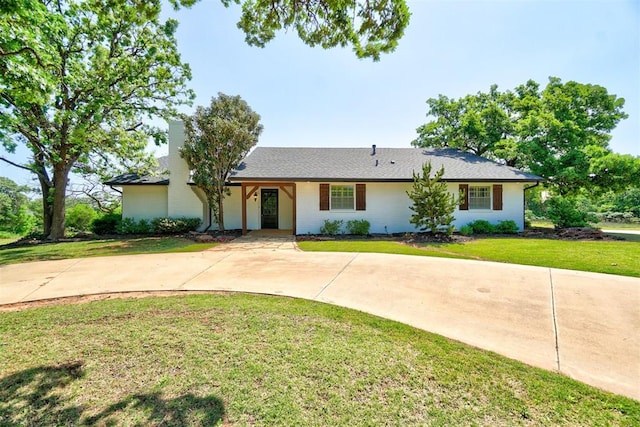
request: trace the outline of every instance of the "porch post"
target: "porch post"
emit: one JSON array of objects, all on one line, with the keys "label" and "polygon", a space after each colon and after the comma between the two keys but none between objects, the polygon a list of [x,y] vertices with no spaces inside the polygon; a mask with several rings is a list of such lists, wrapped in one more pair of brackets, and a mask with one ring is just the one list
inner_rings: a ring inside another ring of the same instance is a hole
[{"label": "porch post", "polygon": [[296,182],[292,183],[293,203],[292,221],[293,225],[293,233],[294,237],[297,233],[296,216],[296,204],[297,206],[296,197]]},{"label": "porch post", "polygon": [[247,234],[247,218],[246,207],[247,209],[246,202],[246,185],[244,182],[240,184],[242,189],[241,191],[242,195],[241,200],[242,198],[242,234],[245,235]]}]

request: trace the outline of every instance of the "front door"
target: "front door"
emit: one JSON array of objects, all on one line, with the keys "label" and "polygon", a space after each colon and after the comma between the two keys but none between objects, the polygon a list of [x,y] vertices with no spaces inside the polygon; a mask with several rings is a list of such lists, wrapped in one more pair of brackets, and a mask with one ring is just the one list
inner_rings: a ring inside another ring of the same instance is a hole
[{"label": "front door", "polygon": [[261,189],[261,229],[278,229],[278,189]]}]

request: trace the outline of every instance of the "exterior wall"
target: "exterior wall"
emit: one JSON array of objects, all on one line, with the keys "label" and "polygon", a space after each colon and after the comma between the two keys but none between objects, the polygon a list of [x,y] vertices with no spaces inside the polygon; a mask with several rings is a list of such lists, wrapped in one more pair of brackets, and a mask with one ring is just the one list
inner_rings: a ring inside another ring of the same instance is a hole
[{"label": "exterior wall", "polygon": [[[520,230],[524,230],[524,188],[527,184],[519,183],[494,183],[503,185],[503,209],[495,211],[490,209],[486,210],[481,210],[471,209],[462,211],[458,209],[453,213],[456,219],[454,223],[457,229],[475,220],[482,219],[494,224],[504,220],[513,220],[518,226]],[[448,183],[448,187],[449,191],[457,195],[458,193],[458,183]],[[492,187],[493,183],[475,183],[469,182],[468,185],[480,185]]]},{"label": "exterior wall", "polygon": [[123,218],[132,218],[136,220],[144,219],[149,220],[154,218],[167,216],[168,186],[160,185],[146,185],[142,186],[122,186],[122,206]]},{"label": "exterior wall", "polygon": [[[224,225],[226,230],[241,229],[242,227],[242,211],[241,190],[241,186],[233,186],[235,187],[230,187],[231,195],[226,196],[223,202],[224,216]],[[217,230],[217,225],[213,224],[212,228]],[[249,206],[249,200],[246,205]],[[252,199],[250,203],[253,203]]]},{"label": "exterior wall", "polygon": [[[319,211],[319,182],[298,182],[297,187],[297,234],[318,233],[325,220],[342,220],[346,222],[353,219],[366,219],[371,223],[370,233],[389,233],[410,232],[417,231],[409,221],[413,212],[409,207],[413,204],[405,192],[411,188],[411,183],[366,183],[366,211]],[[492,223],[496,223],[502,220],[513,220],[522,231],[524,225],[523,212],[523,183],[503,183],[503,210],[499,211],[487,210],[474,210],[462,211],[458,209],[454,212],[455,219],[454,224],[458,229],[464,225],[477,219],[486,219]],[[448,188],[451,193],[458,195],[458,183],[449,183]],[[340,185],[356,183],[335,182],[330,184]],[[490,185],[494,183],[482,183],[481,185]]]},{"label": "exterior wall", "polygon": [[184,124],[180,121],[169,121],[169,169],[170,173],[169,177],[170,183],[168,187],[168,195],[167,216],[172,217],[196,217],[202,219],[204,224],[209,220],[204,215],[203,203],[200,199],[188,184],[190,177],[190,172],[187,163],[180,157],[179,150],[183,145],[185,140],[184,129]]}]

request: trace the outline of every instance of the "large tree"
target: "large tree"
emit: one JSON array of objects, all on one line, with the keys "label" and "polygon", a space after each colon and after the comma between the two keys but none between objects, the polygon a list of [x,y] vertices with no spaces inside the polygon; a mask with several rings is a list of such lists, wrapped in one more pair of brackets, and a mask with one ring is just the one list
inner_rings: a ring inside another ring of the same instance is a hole
[{"label": "large tree", "polygon": [[[29,2],[34,10],[17,7],[2,12],[0,23],[2,55],[0,60],[0,138],[6,150],[12,152],[18,143],[25,144],[33,155],[28,163],[20,164],[2,156],[4,161],[33,172],[38,178],[43,196],[44,232],[51,240],[63,237],[65,229],[65,195],[70,172],[75,168],[84,171],[100,171],[115,162],[131,167],[150,160],[143,150],[151,136],[159,143],[165,140],[165,132],[147,124],[149,119],[175,117],[177,105],[190,101],[192,94],[185,86],[190,74],[189,66],[181,62],[174,33],[177,24],[175,20],[159,21],[160,1],[89,0],[85,1]],[[42,29],[33,33],[18,31],[15,23],[35,21],[49,21]],[[25,39],[10,40],[14,36]]]},{"label": "large tree", "polygon": [[184,116],[186,140],[180,152],[181,156],[186,160],[193,173],[192,178],[195,184],[204,191],[210,208],[220,231],[224,231],[224,223],[223,200],[230,190],[225,186],[228,177],[231,172],[257,143],[263,128],[259,123],[260,118],[240,96],[231,96],[220,93],[212,99],[209,107],[198,106],[193,116]]},{"label": "large tree", "polygon": [[[123,162],[120,173],[153,161],[142,150],[150,136],[159,144],[167,138],[163,132],[146,124],[145,118],[174,116],[177,106],[193,96],[184,86],[191,72],[180,60],[173,35],[177,25],[175,19],[162,23],[159,19],[161,0],[5,0],[0,7],[0,139],[7,153],[13,153],[18,144],[25,144],[34,154],[27,164],[0,155],[0,160],[33,172],[39,180],[42,194],[45,233],[54,240],[64,235],[64,201],[69,174],[75,167],[84,174],[105,171],[105,165]],[[263,46],[281,30],[294,29],[307,45],[325,47],[352,46],[358,57],[380,58],[381,53],[393,51],[408,24],[410,15],[405,0],[381,0],[345,2],[329,0],[220,0],[226,5],[241,4],[242,16],[238,25],[245,33],[248,44]],[[190,6],[199,0],[169,0],[175,7]]]},{"label": "large tree", "polygon": [[500,92],[494,84],[489,92],[466,96],[457,100],[442,96],[428,100],[428,116],[433,119],[417,129],[419,136],[412,144],[422,147],[452,147],[471,152],[524,169],[541,176],[560,193],[566,194],[575,193],[581,188],[612,182],[622,185],[623,177],[609,175],[607,164],[618,167],[629,159],[616,157],[609,147],[610,134],[619,121],[627,117],[623,111],[624,99],[608,93],[604,87],[570,81],[565,83],[552,76],[544,90],[534,81],[529,81],[512,91]]}]

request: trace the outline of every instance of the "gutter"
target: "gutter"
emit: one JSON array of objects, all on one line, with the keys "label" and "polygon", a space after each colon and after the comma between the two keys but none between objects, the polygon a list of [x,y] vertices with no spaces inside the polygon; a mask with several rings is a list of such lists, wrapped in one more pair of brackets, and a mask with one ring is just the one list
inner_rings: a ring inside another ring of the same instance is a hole
[{"label": "gutter", "polygon": [[121,195],[123,194],[122,191],[115,188],[111,185],[108,185],[110,189],[111,188],[114,191],[120,194]]}]

